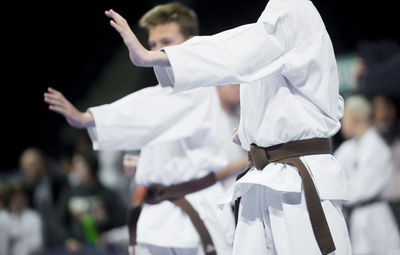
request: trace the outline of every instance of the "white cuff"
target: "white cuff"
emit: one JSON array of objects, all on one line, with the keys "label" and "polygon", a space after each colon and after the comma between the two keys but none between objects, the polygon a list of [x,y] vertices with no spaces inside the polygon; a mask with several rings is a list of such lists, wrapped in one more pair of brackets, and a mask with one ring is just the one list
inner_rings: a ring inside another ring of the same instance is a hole
[{"label": "white cuff", "polygon": [[167,67],[163,66],[155,66],[154,69],[155,74],[161,86],[165,88],[166,87],[174,87],[174,76],[173,72],[172,67],[168,66]]},{"label": "white cuff", "polygon": [[87,131],[92,142],[93,148],[95,150],[99,150],[98,139],[98,135],[96,123],[95,111],[96,107],[92,107],[86,110],[90,112],[91,112],[94,119],[94,121],[95,125],[87,128]]}]

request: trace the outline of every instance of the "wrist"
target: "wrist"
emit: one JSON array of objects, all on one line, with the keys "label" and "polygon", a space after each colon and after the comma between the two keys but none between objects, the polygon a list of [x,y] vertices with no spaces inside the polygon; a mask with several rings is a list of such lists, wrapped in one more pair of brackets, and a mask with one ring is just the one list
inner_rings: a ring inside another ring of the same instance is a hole
[{"label": "wrist", "polygon": [[159,66],[170,66],[170,63],[167,54],[163,51],[147,51],[146,66],[150,67]]},{"label": "wrist", "polygon": [[89,111],[83,113],[83,126],[87,128],[95,126],[94,118],[91,112]]},{"label": "wrist", "polygon": [[149,66],[149,51],[142,46],[140,45],[138,45],[137,41],[136,43],[132,41],[133,42],[126,43],[127,48],[128,48],[131,59],[134,65],[144,67]]}]

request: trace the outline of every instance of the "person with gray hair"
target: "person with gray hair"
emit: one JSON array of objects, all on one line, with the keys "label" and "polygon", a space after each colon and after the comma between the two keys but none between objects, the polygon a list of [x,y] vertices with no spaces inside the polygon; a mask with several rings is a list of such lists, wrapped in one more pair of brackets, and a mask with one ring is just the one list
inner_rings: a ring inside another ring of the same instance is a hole
[{"label": "person with gray hair", "polygon": [[388,146],[372,125],[371,119],[372,111],[372,107],[370,103],[366,98],[357,95],[349,97],[345,102],[344,111],[344,115],[342,119],[342,133],[348,140],[343,143],[335,152],[335,156],[341,164],[348,178],[349,190],[349,201],[344,205],[348,213],[348,223],[353,252],[354,255],[361,254],[399,254],[400,250],[400,237],[393,214],[388,205],[382,198],[382,193],[389,181],[393,168],[390,151]]}]

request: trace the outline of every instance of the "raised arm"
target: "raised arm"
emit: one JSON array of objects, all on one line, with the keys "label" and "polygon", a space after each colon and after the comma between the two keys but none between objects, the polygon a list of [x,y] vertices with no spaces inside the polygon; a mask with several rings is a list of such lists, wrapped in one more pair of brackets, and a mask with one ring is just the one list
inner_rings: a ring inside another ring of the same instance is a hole
[{"label": "raised arm", "polygon": [[111,18],[110,23],[113,28],[118,32],[119,32],[123,40],[129,51],[130,58],[133,64],[137,66],[149,67],[158,66],[169,66],[168,56],[162,51],[150,51],[145,48],[139,41],[135,35],[132,31],[127,22],[123,17],[116,12],[111,9],[105,12],[105,15],[110,18]]},{"label": "raised arm", "polygon": [[158,66],[154,67],[156,75],[160,83],[163,87],[172,86],[175,91],[179,91],[206,86],[214,86],[230,84],[235,84],[252,83],[273,74],[282,73],[286,63],[284,46],[281,44],[284,39],[282,33],[276,35],[276,30],[268,31],[268,25],[260,20],[259,22],[239,27],[211,36],[205,36],[195,37],[180,45],[163,48],[168,57],[171,67],[163,66]]},{"label": "raised arm", "polygon": [[69,124],[73,127],[78,128],[86,128],[91,127],[95,125],[93,117],[90,112],[82,112],[77,109],[74,105],[70,103],[70,101],[66,99],[62,93],[52,88],[48,88],[48,92],[44,92],[44,101],[49,105],[49,109],[60,114],[64,116]]}]

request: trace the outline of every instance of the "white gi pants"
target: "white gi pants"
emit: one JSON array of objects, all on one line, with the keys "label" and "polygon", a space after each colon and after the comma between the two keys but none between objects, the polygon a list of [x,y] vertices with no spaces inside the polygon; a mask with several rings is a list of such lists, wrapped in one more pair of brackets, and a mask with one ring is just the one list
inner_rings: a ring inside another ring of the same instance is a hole
[{"label": "white gi pants", "polygon": [[[303,192],[297,193],[280,192],[270,189],[265,186],[256,184],[242,196],[239,212],[238,224],[236,229],[234,242],[233,253],[235,255],[251,254],[252,255],[291,255],[295,254],[302,255],[320,255],[321,253],[313,233],[307,209]],[[323,200],[322,205],[336,248],[336,251],[330,254],[341,255],[351,254],[351,248],[346,225],[341,209],[341,201],[333,200]]]}]

